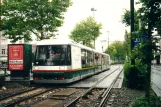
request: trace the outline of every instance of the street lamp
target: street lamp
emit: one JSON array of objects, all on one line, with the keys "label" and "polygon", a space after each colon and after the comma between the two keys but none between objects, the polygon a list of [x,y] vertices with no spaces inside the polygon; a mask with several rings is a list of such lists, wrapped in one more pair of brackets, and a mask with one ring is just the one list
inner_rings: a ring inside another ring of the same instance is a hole
[{"label": "street lamp", "polygon": [[105,45],[106,41],[107,40],[101,40],[102,48],[102,52],[104,52],[104,49],[103,49]]},{"label": "street lamp", "polygon": [[[108,52],[109,50],[109,31],[107,31],[108,35]],[[108,53],[110,53],[109,51]]]},{"label": "street lamp", "polygon": [[97,11],[95,8],[91,8],[91,10],[93,13],[93,18],[95,18],[95,16],[94,12]]},{"label": "street lamp", "polygon": [[[91,8],[91,10],[93,13],[93,18],[95,18],[95,16],[94,12],[97,11],[95,8]],[[94,36],[94,50],[95,48],[95,34]]]}]

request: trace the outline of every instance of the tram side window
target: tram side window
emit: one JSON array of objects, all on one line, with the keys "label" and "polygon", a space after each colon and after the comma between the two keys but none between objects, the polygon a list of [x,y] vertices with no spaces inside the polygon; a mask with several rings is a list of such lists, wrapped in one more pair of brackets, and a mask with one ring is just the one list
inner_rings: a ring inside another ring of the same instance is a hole
[{"label": "tram side window", "polygon": [[93,53],[91,51],[87,51],[87,64],[85,65],[90,66],[94,65],[93,64]]},{"label": "tram side window", "polygon": [[98,63],[99,58],[99,54],[95,53],[95,63]]},{"label": "tram side window", "polygon": [[102,65],[105,65],[105,57],[106,56],[102,55]]},{"label": "tram side window", "polygon": [[37,49],[37,53],[36,57],[37,55],[36,59],[43,60],[47,59],[46,58],[46,50],[44,46],[39,46]]},{"label": "tram side window", "polygon": [[107,60],[105,62],[107,66],[108,63],[108,57],[106,56],[105,60]]},{"label": "tram side window", "polygon": [[99,54],[98,55],[98,65],[101,65],[101,56],[103,55]]},{"label": "tram side window", "polygon": [[67,53],[66,57],[67,55],[67,59],[66,63],[67,65],[71,65],[71,46],[69,44],[67,47]]},{"label": "tram side window", "polygon": [[81,59],[82,67],[85,67],[86,65],[86,50],[82,49],[81,52]]},{"label": "tram side window", "polygon": [[108,55],[107,57],[107,64],[111,63],[110,62],[110,59]]}]

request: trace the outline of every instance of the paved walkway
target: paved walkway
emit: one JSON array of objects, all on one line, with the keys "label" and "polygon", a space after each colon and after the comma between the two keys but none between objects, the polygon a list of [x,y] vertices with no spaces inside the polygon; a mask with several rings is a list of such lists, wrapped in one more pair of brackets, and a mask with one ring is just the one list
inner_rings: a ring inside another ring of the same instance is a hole
[{"label": "paved walkway", "polygon": [[[101,73],[93,76],[82,81],[80,81],[69,86],[70,87],[85,87],[83,88],[91,87],[93,85],[99,80],[109,74],[114,70],[119,67],[119,66],[111,66],[111,69]],[[120,66],[119,70],[118,70],[112,75],[111,75],[105,79],[96,86],[98,88],[105,88],[109,87],[109,86],[119,73],[123,68],[124,67],[120,65]],[[121,87],[122,84],[122,81],[120,81],[121,83],[120,82],[117,86],[117,88]]]},{"label": "paved walkway", "polygon": [[152,83],[152,89],[153,89],[157,96],[161,96],[161,66],[160,65],[158,66],[154,65],[153,67],[152,65],[152,71],[151,75]]}]

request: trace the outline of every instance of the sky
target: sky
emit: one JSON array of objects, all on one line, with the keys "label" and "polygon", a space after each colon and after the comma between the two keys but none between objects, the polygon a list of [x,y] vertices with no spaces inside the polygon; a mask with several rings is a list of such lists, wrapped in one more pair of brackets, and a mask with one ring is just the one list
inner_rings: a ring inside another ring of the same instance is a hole
[{"label": "sky", "polygon": [[[59,36],[68,36],[70,33],[74,28],[76,24],[90,16],[94,17],[96,21],[102,23],[102,29],[101,31],[102,33],[96,41],[96,46],[95,46],[97,50],[101,50],[102,45],[101,40],[106,40],[105,46],[104,49],[107,47],[108,42],[108,36],[109,38],[109,43],[110,45],[113,41],[118,40],[123,41],[124,39],[124,37],[125,29],[129,30],[129,28],[126,28],[124,24],[122,24],[121,19],[121,18],[124,13],[125,9],[130,9],[130,0],[72,0],[73,4],[73,5],[69,7],[67,12],[66,12],[64,16],[65,18],[63,26],[60,28],[59,29],[59,33],[58,31]],[[93,13],[91,10],[91,8],[95,8],[97,10]]]}]

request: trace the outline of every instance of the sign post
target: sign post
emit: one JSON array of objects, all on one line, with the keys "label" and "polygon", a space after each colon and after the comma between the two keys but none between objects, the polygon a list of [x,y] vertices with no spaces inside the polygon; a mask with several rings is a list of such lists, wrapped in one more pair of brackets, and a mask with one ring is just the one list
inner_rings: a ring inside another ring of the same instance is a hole
[{"label": "sign post", "polygon": [[24,70],[23,59],[23,53],[24,55],[23,50],[23,45],[9,45],[9,49],[8,47],[9,51],[8,55],[9,59],[8,58],[9,62],[8,61],[9,65],[8,68],[10,71],[15,70]]},{"label": "sign post", "polygon": [[29,44],[9,44],[8,47],[8,70],[11,71],[11,80],[29,80],[30,78],[30,73],[32,69],[32,46]]}]

